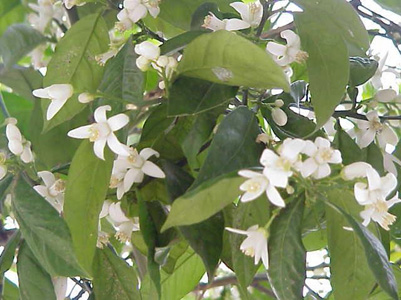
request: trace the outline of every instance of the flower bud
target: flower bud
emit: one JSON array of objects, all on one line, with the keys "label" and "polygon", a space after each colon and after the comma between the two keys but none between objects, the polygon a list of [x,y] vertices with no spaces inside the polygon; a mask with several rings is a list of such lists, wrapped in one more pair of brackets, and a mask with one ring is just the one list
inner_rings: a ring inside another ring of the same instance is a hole
[{"label": "flower bud", "polygon": [[356,162],[349,165],[345,166],[341,172],[341,175],[344,180],[354,180],[354,179],[367,176],[367,170],[373,168],[371,165],[365,162]]},{"label": "flower bud", "polygon": [[274,103],[274,105],[278,108],[280,108],[284,105],[284,101],[281,99],[276,99]]},{"label": "flower bud", "polygon": [[397,93],[395,90],[391,89],[382,89],[384,90],[379,90],[374,97],[375,100],[382,103],[386,103],[391,102],[397,97]]},{"label": "flower bud", "polygon": [[272,117],[274,121],[278,126],[282,126],[286,125],[288,119],[286,114],[282,109],[278,108],[273,108],[272,111]]},{"label": "flower bud", "polygon": [[95,99],[95,95],[85,92],[83,93],[81,93],[78,97],[78,101],[81,103],[88,103],[94,100]]}]

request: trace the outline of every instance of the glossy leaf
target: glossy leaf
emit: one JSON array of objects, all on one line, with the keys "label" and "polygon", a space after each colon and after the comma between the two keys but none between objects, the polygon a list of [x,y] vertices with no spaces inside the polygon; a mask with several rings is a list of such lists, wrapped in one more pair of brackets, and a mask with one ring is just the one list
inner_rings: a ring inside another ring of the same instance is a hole
[{"label": "glossy leaf", "polygon": [[19,289],[17,285],[7,278],[4,278],[2,286],[2,300],[20,300],[19,293]]},{"label": "glossy leaf", "polygon": [[172,116],[198,114],[204,112],[226,103],[235,96],[238,89],[237,87],[232,87],[211,82],[199,79],[184,77],[180,77],[175,81],[170,89],[168,105],[168,114]]},{"label": "glossy leaf", "polygon": [[[179,64],[178,69],[179,74],[186,76],[198,78],[222,84],[260,88],[281,88],[285,90],[289,90],[289,85],[282,70],[265,51],[246,39],[234,33],[223,30],[199,36],[186,47],[183,57]],[[244,53],[252,53],[252,55],[244,55]]]},{"label": "glossy leaf", "polygon": [[[342,215],[330,208],[326,206],[327,224],[327,234],[330,257],[331,283],[333,287],[334,297],[346,300],[359,299],[366,299],[368,295],[373,288],[375,282],[374,278],[369,269],[368,263],[363,255],[363,247],[356,233],[352,231],[344,229],[350,227],[347,221]],[[357,216],[362,208],[356,202],[351,193],[338,190],[333,190],[328,196],[330,201],[341,207],[350,214]]]},{"label": "glossy leaf", "polygon": [[335,107],[339,104],[344,94],[346,86],[348,82],[349,74],[348,50],[341,34],[331,19],[322,14],[317,11],[306,9],[303,13],[295,16],[295,22],[298,29],[302,44],[303,49],[308,53],[307,66],[310,82],[310,90],[314,111],[317,119],[317,123],[319,127],[325,124],[334,111]]},{"label": "glossy leaf", "polygon": [[364,250],[367,261],[371,271],[375,277],[376,280],[382,289],[393,299],[398,299],[397,287],[397,283],[387,256],[387,254],[383,246],[376,236],[365,227],[358,222],[349,214],[339,207],[331,203],[327,203],[333,208],[343,215],[360,240]]},{"label": "glossy leaf", "polygon": [[70,228],[75,251],[79,261],[86,271],[91,273],[92,263],[95,254],[96,244],[98,233],[98,225],[99,215],[108,190],[110,179],[113,160],[113,156],[110,150],[106,146],[105,153],[105,161],[96,157],[93,151],[93,143],[86,140],[81,143],[75,154],[70,166],[69,171],[65,194],[64,209],[64,216],[67,223]]},{"label": "glossy leaf", "polygon": [[[55,52],[47,68],[47,72],[43,82],[45,87],[58,83],[70,83],[74,88],[74,92],[78,93],[85,92],[95,92],[102,78],[103,72],[103,68],[95,61],[95,56],[105,52],[108,50],[109,39],[107,27],[101,15],[102,14],[93,14],[82,19],[73,25],[57,45]],[[45,120],[44,130],[46,131],[71,118],[84,109],[85,105],[81,104],[75,99],[69,99],[59,112],[49,121]],[[46,111],[50,101],[43,100],[42,109]]]},{"label": "glossy leaf", "polygon": [[375,73],[378,67],[378,62],[376,61],[377,60],[358,57],[351,57],[350,60],[350,80],[349,84],[352,86],[358,86],[368,81]]},{"label": "glossy leaf", "polygon": [[19,230],[16,230],[12,236],[10,237],[1,254],[0,259],[0,278],[2,278],[4,273],[5,272],[10,269],[13,263],[16,250],[19,244],[21,239],[21,235]]},{"label": "glossy leaf", "polygon": [[259,166],[259,159],[263,149],[262,145],[256,143],[256,139],[259,133],[260,133],[255,114],[245,107],[239,107],[228,115],[225,118],[219,125],[217,132],[209,148],[208,154],[196,180],[191,188],[192,189],[196,187],[201,183],[205,181],[219,176],[225,174],[245,168]]},{"label": "glossy leaf", "polygon": [[87,274],[80,266],[75,255],[70,232],[66,223],[59,215],[57,211],[29,185],[25,181],[23,178],[19,178],[15,188],[15,196],[12,202],[13,211],[23,237],[42,267],[52,276],[87,276]]},{"label": "glossy leaf", "polygon": [[[239,202],[237,207],[233,210],[232,224],[225,224],[226,227],[230,227],[242,230],[246,230],[253,225],[258,225],[262,227],[267,223],[269,216],[269,203],[265,196],[262,196],[255,200],[247,203]],[[244,290],[251,284],[251,283],[260,265],[260,263],[255,266],[254,259],[246,255],[239,250],[240,246],[244,239],[244,236],[228,232],[231,248],[231,254],[233,267],[239,282]]]},{"label": "glossy leaf", "polygon": [[[103,77],[99,87],[99,90],[106,94],[122,99],[128,102],[135,103],[142,101],[144,80],[142,71],[137,68],[136,63],[137,55],[134,50],[134,46],[131,37],[115,57],[111,59],[106,65]],[[106,101],[108,100],[106,96]]]},{"label": "glossy leaf", "polygon": [[46,41],[46,38],[38,31],[34,29],[29,25],[25,24],[12,24],[0,38],[0,56],[2,57],[5,68],[9,68],[16,63],[27,54],[32,51],[35,47],[42,43]]},{"label": "glossy leaf", "polygon": [[17,265],[19,286],[20,288],[20,296],[22,300],[32,300],[43,299],[56,300],[56,297],[51,277],[41,266],[37,260],[29,247],[27,243],[23,243],[19,250],[18,257]]},{"label": "glossy leaf", "polygon": [[12,24],[18,22],[23,22],[25,18],[25,9],[20,0],[2,0],[4,1],[0,1],[0,35],[2,35],[5,30]]},{"label": "glossy leaf", "polygon": [[176,200],[173,204],[167,219],[162,228],[162,232],[172,227],[178,226],[195,224],[207,219],[218,212],[238,198],[240,194],[239,186],[244,182],[244,179],[231,174],[231,176],[223,176],[205,182],[196,188],[188,192]]},{"label": "glossy leaf", "polygon": [[107,247],[103,249],[98,249],[97,248],[93,266],[93,286],[96,299],[103,300],[131,300],[140,299],[138,287],[138,281],[134,269]]},{"label": "glossy leaf", "polygon": [[292,199],[291,203],[281,211],[271,225],[270,236],[268,241],[269,249],[269,268],[268,273],[269,277],[269,281],[278,299],[286,299],[290,300],[301,299],[303,294],[303,288],[306,275],[306,252],[302,243],[301,232],[302,221],[305,197],[302,195]]},{"label": "glossy leaf", "polygon": [[167,41],[160,46],[160,50],[162,55],[171,55],[177,52],[182,50],[192,41],[199,36],[207,32],[204,31],[196,30],[194,31],[190,31],[186,32],[167,40]]}]

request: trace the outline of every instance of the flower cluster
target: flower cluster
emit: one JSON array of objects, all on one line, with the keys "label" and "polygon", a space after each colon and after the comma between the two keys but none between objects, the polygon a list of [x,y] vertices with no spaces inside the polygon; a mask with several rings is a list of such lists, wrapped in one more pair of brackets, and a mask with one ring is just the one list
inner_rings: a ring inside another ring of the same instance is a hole
[{"label": "flower cluster", "polygon": [[160,48],[156,45],[148,41],[145,41],[135,46],[135,51],[139,56],[136,61],[136,64],[139,69],[143,71],[147,71],[150,65],[156,70],[163,79],[160,88],[163,89],[168,81],[172,78],[173,74],[177,67],[177,61],[174,57],[170,56],[160,55]]},{"label": "flower cluster", "polygon": [[9,118],[5,121],[7,122],[6,131],[6,136],[8,140],[8,147],[11,152],[15,155],[19,157],[24,163],[28,163],[33,162],[34,158],[31,149],[31,143],[25,139],[16,125],[18,121],[14,118]]},{"label": "flower cluster", "polygon": [[[306,141],[299,139],[286,139],[278,149],[276,154],[272,149],[265,149],[260,159],[260,162],[264,168],[262,173],[249,170],[240,170],[238,175],[248,178],[240,187],[241,191],[246,192],[241,196],[241,201],[245,202],[253,200],[257,198],[265,192],[270,202],[279,207],[284,207],[285,203],[277,189],[278,188],[287,188],[290,177],[296,172],[300,172],[302,176],[306,178],[310,176],[316,179],[321,179],[330,175],[331,171],[329,164],[338,164],[342,162],[341,153],[330,146],[330,141],[321,137],[317,137],[314,143],[310,141]],[[304,161],[301,160],[303,153],[309,157]]]},{"label": "flower cluster", "polygon": [[385,177],[381,177],[375,169],[369,164],[362,162],[358,162],[347,166],[342,170],[343,178],[347,180],[353,180],[357,178],[366,178],[368,182],[359,182],[355,183],[354,188],[355,199],[359,204],[364,206],[364,210],[360,214],[363,220],[363,225],[367,226],[371,220],[378,223],[384,230],[389,230],[389,225],[393,224],[397,217],[387,211],[395,204],[401,202],[397,192],[391,199],[386,200],[389,195],[394,191],[397,185],[397,179],[392,173],[388,173]]},{"label": "flower cluster", "polygon": [[119,21],[116,25],[117,28],[122,31],[132,28],[133,24],[137,23],[140,20],[146,17],[148,13],[154,18],[156,18],[160,12],[159,4],[160,0],[124,0],[123,4],[124,8],[118,13],[117,18]]}]

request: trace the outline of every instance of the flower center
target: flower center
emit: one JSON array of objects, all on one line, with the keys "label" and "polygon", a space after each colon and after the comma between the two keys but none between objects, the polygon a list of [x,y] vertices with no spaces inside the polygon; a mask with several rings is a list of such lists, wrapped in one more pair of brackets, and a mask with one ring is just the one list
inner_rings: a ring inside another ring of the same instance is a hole
[{"label": "flower center", "polygon": [[89,131],[90,133],[89,140],[92,142],[96,141],[99,137],[100,136],[100,132],[98,128],[96,127],[98,126],[93,126],[91,127],[90,127]]},{"label": "flower center", "polygon": [[254,14],[258,12],[259,11],[259,7],[255,4],[257,3],[250,3],[249,6],[249,10],[250,14]]},{"label": "flower center", "polygon": [[58,179],[49,189],[49,194],[54,197],[55,197],[59,194],[64,192],[65,190],[65,181],[61,179]]},{"label": "flower center", "polygon": [[304,62],[308,59],[309,56],[307,52],[301,50],[299,51],[298,51],[295,57],[295,61],[300,64]]},{"label": "flower center", "polygon": [[319,157],[321,162],[326,162],[330,160],[333,154],[333,149],[331,148],[326,148],[319,151]]},{"label": "flower center", "polygon": [[375,203],[371,204],[375,210],[375,211],[380,213],[384,213],[388,211],[388,207],[385,201],[381,200],[377,200]]},{"label": "flower center", "polygon": [[291,169],[291,162],[289,160],[282,157],[281,157],[277,160],[276,165],[277,167],[285,171],[290,171]]},{"label": "flower center", "polygon": [[4,153],[0,152],[0,165],[4,165],[4,164],[6,161],[6,155]]},{"label": "flower center", "polygon": [[252,247],[250,247],[245,249],[244,248],[243,253],[248,256],[253,257],[255,256],[255,249]]},{"label": "flower center", "polygon": [[159,0],[148,0],[147,2],[149,6],[154,7],[158,7],[159,3]]},{"label": "flower center", "polygon": [[380,121],[374,120],[373,122],[372,120],[370,127],[378,133],[380,133],[382,131],[383,127],[383,126]]},{"label": "flower center", "polygon": [[250,183],[247,187],[247,192],[249,192],[253,193],[261,189],[261,184],[258,182],[254,182]]},{"label": "flower center", "polygon": [[116,176],[112,175],[110,181],[109,187],[112,188],[116,188],[118,185],[120,181]]}]

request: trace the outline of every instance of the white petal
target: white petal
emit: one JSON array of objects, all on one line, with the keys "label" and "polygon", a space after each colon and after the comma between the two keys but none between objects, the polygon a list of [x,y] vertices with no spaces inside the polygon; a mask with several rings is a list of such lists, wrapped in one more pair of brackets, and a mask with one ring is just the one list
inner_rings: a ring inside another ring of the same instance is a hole
[{"label": "white petal", "polygon": [[314,159],[312,158],[308,158],[302,163],[301,168],[301,173],[304,178],[308,177],[312,174],[318,169],[318,165]]},{"label": "white petal", "polygon": [[229,5],[232,7],[240,14],[242,19],[246,19],[249,18],[248,7],[245,3],[241,2],[234,2]]},{"label": "white petal", "polygon": [[285,207],[285,203],[280,194],[274,186],[270,185],[268,185],[266,189],[266,194],[270,202],[279,207]]},{"label": "white petal", "polygon": [[264,174],[256,172],[249,170],[241,170],[238,172],[238,176],[239,175],[246,178],[252,178],[257,177],[262,175]]},{"label": "white petal", "polygon": [[122,212],[121,206],[121,202],[116,202],[118,203],[111,203],[109,207],[109,215],[112,221],[118,226],[118,224],[125,222],[129,222],[131,220],[129,219],[128,219],[123,211]]},{"label": "white petal", "polygon": [[35,97],[40,98],[50,99],[51,98],[48,93],[47,89],[37,89],[32,92],[32,93]]},{"label": "white petal", "polygon": [[361,141],[360,139],[359,145],[361,148],[365,148],[366,147],[372,143],[376,135],[376,131],[372,129],[368,129],[362,136]]},{"label": "white petal", "polygon": [[38,172],[38,176],[42,179],[46,187],[48,187],[52,186],[55,182],[56,180],[54,174],[48,171],[40,171],[42,172]]},{"label": "white petal", "polygon": [[67,290],[67,277],[54,277],[56,278],[52,278],[52,280],[56,297],[57,300],[64,300],[66,296]]},{"label": "white petal", "polygon": [[326,139],[321,137],[317,137],[315,140],[315,145],[319,148],[329,148],[331,146],[330,141]]},{"label": "white petal", "polygon": [[105,105],[97,108],[94,113],[94,118],[97,123],[100,123],[107,122],[106,111],[111,111],[111,106],[107,105]]},{"label": "white petal", "polygon": [[122,128],[126,125],[127,125],[129,121],[129,117],[126,115],[121,113],[121,114],[116,115],[109,118],[107,121],[112,131],[116,131]]},{"label": "white petal", "polygon": [[159,157],[159,153],[151,148],[145,148],[141,150],[139,154],[144,160],[148,160],[151,156],[154,156]]},{"label": "white petal", "polygon": [[275,42],[268,42],[266,48],[266,50],[272,54],[277,56],[281,56],[285,55],[287,48],[285,45],[279,44]]},{"label": "white petal", "polygon": [[294,32],[291,30],[285,30],[280,33],[281,37],[285,39],[287,42],[287,47],[292,47],[299,51],[300,47],[300,39],[298,35]]},{"label": "white petal", "polygon": [[228,31],[232,31],[245,29],[250,27],[250,24],[242,20],[238,19],[228,19],[226,23],[225,29]]},{"label": "white petal", "polygon": [[23,150],[23,146],[21,142],[18,140],[10,140],[8,144],[8,147],[10,151],[14,154],[18,156],[22,154]]},{"label": "white petal", "polygon": [[395,90],[391,89],[382,89],[384,90],[379,90],[374,97],[377,101],[384,103],[387,103],[392,101],[397,97],[397,93]]},{"label": "white petal", "polygon": [[100,219],[106,217],[108,215],[110,204],[113,203],[109,200],[105,200],[103,204],[102,209],[99,215],[99,217]]},{"label": "white petal", "polygon": [[46,116],[47,120],[49,120],[53,118],[57,113],[64,105],[66,102],[66,100],[52,100],[49,105],[47,110],[47,114]]},{"label": "white petal", "polygon": [[146,175],[157,178],[165,178],[165,175],[163,171],[156,165],[153,162],[147,161],[146,160],[142,167],[142,170]]},{"label": "white petal", "polygon": [[152,60],[156,61],[159,58],[160,54],[160,48],[156,45],[148,41],[145,41],[135,46],[135,52],[140,55],[148,59],[148,60]]},{"label": "white petal", "polygon": [[321,179],[326,177],[330,175],[331,171],[330,167],[328,163],[323,164],[319,165],[316,171],[313,175],[314,178],[317,179]]},{"label": "white petal", "polygon": [[346,180],[353,180],[360,177],[366,177],[367,175],[367,170],[372,167],[371,165],[365,162],[357,162],[349,165],[343,168],[342,173],[342,177]]},{"label": "white petal", "polygon": [[272,117],[274,121],[278,126],[282,126],[286,125],[288,118],[285,112],[281,109],[276,107],[272,109]]},{"label": "white petal", "polygon": [[392,128],[386,125],[385,125],[381,133],[381,137],[382,135],[386,143],[390,144],[394,146],[396,146],[398,142],[398,137],[397,135]]},{"label": "white petal", "polygon": [[14,140],[19,141],[21,142],[22,138],[21,132],[20,131],[16,125],[9,123],[6,127],[6,135],[9,141],[10,140]]},{"label": "white petal", "polygon": [[307,140],[306,142],[305,140],[305,145],[302,151],[302,153],[303,153],[309,156],[314,156],[318,150],[316,144],[311,141]]},{"label": "white petal", "polygon": [[284,188],[288,185],[288,177],[292,175],[292,172],[279,170],[271,168],[266,167],[263,171],[263,173],[268,179],[273,186]]},{"label": "white petal", "polygon": [[7,167],[3,165],[0,165],[0,180],[1,180],[6,176],[7,172]]},{"label": "white petal", "polygon": [[67,133],[68,136],[74,138],[80,139],[84,139],[89,138],[91,133],[90,130],[92,126],[93,125],[85,125],[72,130]]},{"label": "white petal", "polygon": [[233,228],[229,227],[225,227],[226,230],[231,232],[243,235],[248,235],[248,232],[246,231]]},{"label": "white petal", "polygon": [[48,195],[48,190],[46,186],[41,185],[37,185],[33,187],[33,188],[37,193],[43,197],[47,197]]},{"label": "white petal", "polygon": [[365,183],[364,183],[359,182],[354,185],[354,192],[355,198],[360,205],[365,205],[370,204],[369,192]]},{"label": "white petal", "polygon": [[279,158],[278,155],[271,150],[269,149],[265,149],[262,154],[260,159],[260,163],[264,166],[270,166],[274,164],[277,160]]},{"label": "white petal", "polygon": [[129,12],[129,16],[132,22],[135,23],[139,21],[139,20],[144,18],[145,17],[146,17],[148,11],[146,7],[143,5],[138,5],[135,9]]},{"label": "white petal", "polygon": [[107,143],[111,150],[115,153],[119,155],[129,156],[130,155],[129,151],[129,147],[121,143],[114,134],[115,133],[110,133],[108,137],[107,138]]},{"label": "white petal", "polygon": [[388,173],[388,174],[380,179],[380,183],[379,184],[384,196],[385,197],[386,197],[396,188],[397,184],[397,179],[394,174],[390,173]]},{"label": "white petal", "polygon": [[73,94],[73,89],[72,85],[68,84],[56,84],[49,86],[47,89],[49,95],[52,99],[65,101],[70,98]]},{"label": "white petal", "polygon": [[106,139],[97,139],[94,143],[94,152],[97,157],[103,160],[105,160],[104,155],[104,150],[106,143]]},{"label": "white petal", "polygon": [[160,11],[160,10],[159,6],[155,7],[148,7],[148,10],[150,14],[153,18],[155,18],[159,15]]},{"label": "white petal", "polygon": [[30,143],[29,143],[24,146],[23,151],[20,157],[21,159],[24,163],[28,163],[33,162],[34,159],[33,154],[30,147]]},{"label": "white petal", "polygon": [[378,189],[381,187],[381,180],[380,176],[376,170],[372,168],[368,168],[366,172],[368,180],[369,188],[369,190],[373,190]]},{"label": "white petal", "polygon": [[374,120],[378,121],[379,119],[378,112],[374,110],[373,111],[369,111],[366,115],[366,117],[368,120],[369,121],[376,121]]},{"label": "white petal", "polygon": [[334,150],[331,157],[328,161],[330,163],[334,164],[338,164],[342,162],[342,158],[341,153],[339,150]]},{"label": "white petal", "polygon": [[124,191],[127,192],[132,187],[133,183],[140,183],[142,182],[144,177],[144,173],[140,170],[135,168],[131,168],[133,169],[128,170],[124,178]]}]

